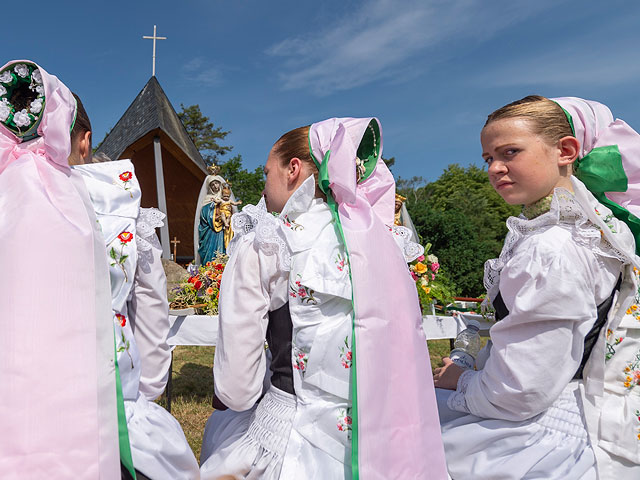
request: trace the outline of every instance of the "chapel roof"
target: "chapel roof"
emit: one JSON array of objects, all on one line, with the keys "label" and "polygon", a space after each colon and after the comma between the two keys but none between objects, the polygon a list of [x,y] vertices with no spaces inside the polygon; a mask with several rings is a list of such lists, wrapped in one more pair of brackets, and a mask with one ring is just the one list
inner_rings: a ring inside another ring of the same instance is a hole
[{"label": "chapel roof", "polygon": [[118,160],[127,148],[154,130],[159,130],[165,133],[176,146],[195,164],[202,170],[206,172],[206,165],[200,153],[190,137],[172,105],[155,76],[152,76],[116,124],[97,148],[97,153],[103,153],[113,160]]}]

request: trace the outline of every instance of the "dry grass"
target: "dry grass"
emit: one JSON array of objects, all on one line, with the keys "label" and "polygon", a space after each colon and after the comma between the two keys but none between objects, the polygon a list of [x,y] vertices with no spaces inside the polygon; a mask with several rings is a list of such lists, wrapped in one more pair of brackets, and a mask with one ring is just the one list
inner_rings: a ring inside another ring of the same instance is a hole
[{"label": "dry grass", "polygon": [[[178,346],[174,351],[173,360],[173,374],[172,413],[182,426],[186,437],[197,458],[199,459],[203,432],[205,424],[213,409],[211,405],[213,388],[212,369],[215,347]],[[441,358],[450,352],[449,340],[434,340],[428,342],[432,369],[441,365]],[[158,402],[166,408],[166,402],[164,397]]]}]

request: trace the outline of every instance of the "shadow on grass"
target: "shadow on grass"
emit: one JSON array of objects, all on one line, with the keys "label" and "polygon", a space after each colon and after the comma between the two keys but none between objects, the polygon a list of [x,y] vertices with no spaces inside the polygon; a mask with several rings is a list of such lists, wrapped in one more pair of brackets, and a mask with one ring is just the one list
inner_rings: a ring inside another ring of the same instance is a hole
[{"label": "shadow on grass", "polygon": [[179,371],[173,371],[172,398],[185,397],[204,400],[211,398],[213,391],[213,376],[211,367],[189,362],[182,365]]}]

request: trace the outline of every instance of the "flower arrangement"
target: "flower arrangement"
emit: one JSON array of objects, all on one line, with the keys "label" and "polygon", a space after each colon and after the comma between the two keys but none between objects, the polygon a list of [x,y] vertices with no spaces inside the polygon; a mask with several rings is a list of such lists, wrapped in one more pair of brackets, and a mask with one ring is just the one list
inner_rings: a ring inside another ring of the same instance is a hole
[{"label": "flower arrangement", "polygon": [[410,274],[416,283],[418,294],[423,311],[427,311],[434,302],[444,306],[451,302],[454,299],[452,293],[439,274],[441,268],[438,259],[435,255],[429,253],[432,245],[427,243],[424,249],[424,254],[420,256],[409,265]]},{"label": "flower arrangement", "polygon": [[196,313],[206,315],[217,315],[221,277],[228,259],[227,255],[218,253],[214,259],[202,266],[198,266],[191,264],[186,268],[190,276],[174,290],[175,294],[170,304],[170,309],[192,308],[196,308]]},{"label": "flower arrangement", "polygon": [[[36,129],[45,103],[43,82],[41,73],[34,63],[20,63],[11,65],[0,73],[0,122],[17,135],[27,140],[37,136]],[[25,99],[31,97],[31,102]],[[29,91],[34,92],[28,95]]]}]

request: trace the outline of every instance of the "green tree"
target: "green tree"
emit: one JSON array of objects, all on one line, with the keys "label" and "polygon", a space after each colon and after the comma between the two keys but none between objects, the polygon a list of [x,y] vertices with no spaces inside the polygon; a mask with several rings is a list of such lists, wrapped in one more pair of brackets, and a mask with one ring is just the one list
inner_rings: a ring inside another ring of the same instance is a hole
[{"label": "green tree", "polygon": [[407,207],[418,232],[422,237],[424,242],[431,242],[435,253],[446,268],[448,274],[463,295],[476,296],[483,293],[483,265],[486,260],[499,255],[507,231],[505,221],[510,215],[517,215],[520,211],[520,207],[507,205],[490,185],[486,172],[477,166],[471,165],[466,168],[452,163],[437,180],[421,187],[419,176],[403,183],[399,182],[402,194],[407,197]]},{"label": "green tree", "polygon": [[200,152],[207,165],[211,165],[218,162],[222,156],[231,151],[233,147],[220,145],[218,141],[226,138],[230,131],[225,131],[220,127],[215,127],[208,117],[203,115],[198,104],[186,107],[181,103],[182,112],[177,113],[189,135]]},{"label": "green tree", "polygon": [[240,200],[245,204],[255,204],[260,200],[264,186],[264,174],[262,166],[256,167],[253,171],[249,171],[242,166],[242,158],[240,154],[220,164],[220,175],[228,181],[236,199]]}]

